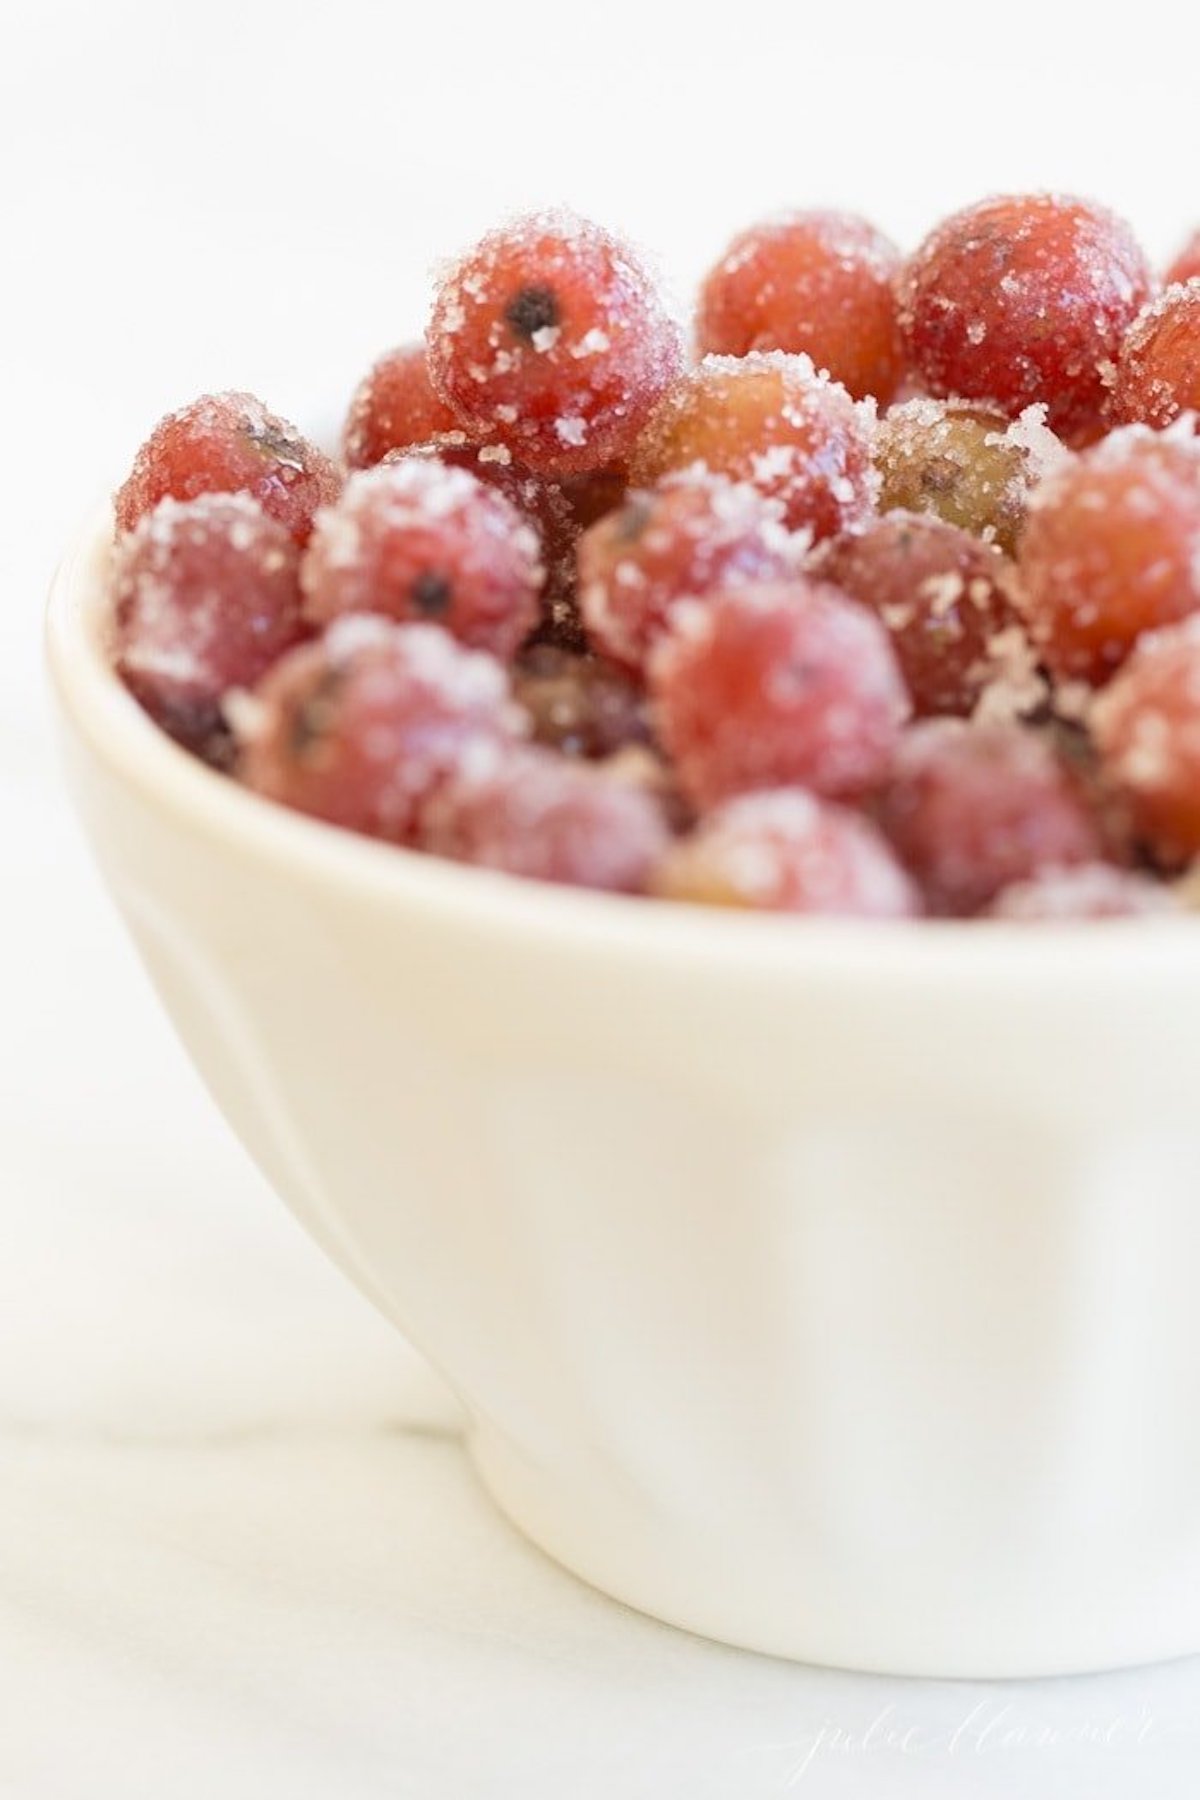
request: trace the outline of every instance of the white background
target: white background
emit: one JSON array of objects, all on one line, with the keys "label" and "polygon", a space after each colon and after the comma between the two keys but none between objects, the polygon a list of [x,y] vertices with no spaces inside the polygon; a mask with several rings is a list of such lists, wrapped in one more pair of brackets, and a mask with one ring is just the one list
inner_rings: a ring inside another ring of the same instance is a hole
[{"label": "white background", "polygon": [[343,0],[341,5],[6,0],[0,11],[0,795],[4,875],[0,916],[0,1795],[428,1796],[905,1795],[1192,1796],[1200,1774],[1200,1666],[1014,1689],[867,1682],[734,1655],[632,1618],[553,1571],[494,1519],[462,1465],[446,1406],[399,1343],[302,1242],[196,1090],[94,881],[55,784],[37,650],[42,594],[71,521],[117,477],[155,417],[207,386],[248,386],[305,425],[327,427],[371,355],[422,328],[429,266],[508,211],[566,201],[650,244],[683,295],[736,227],[783,204],[851,204],[909,243],[941,213],[995,188],[1054,186],[1097,194],[1133,218],[1157,261],[1200,219],[1195,11],[1151,4],[1125,16],[1074,5],[691,5]]}]

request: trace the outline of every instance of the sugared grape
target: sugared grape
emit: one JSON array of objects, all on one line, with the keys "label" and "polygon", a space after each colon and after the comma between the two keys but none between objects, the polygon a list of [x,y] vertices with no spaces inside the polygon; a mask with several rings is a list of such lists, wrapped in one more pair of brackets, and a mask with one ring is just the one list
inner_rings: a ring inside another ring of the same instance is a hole
[{"label": "sugared grape", "polygon": [[739,358],[709,357],[679,381],[659,406],[637,443],[629,467],[636,486],[653,486],[668,474],[697,464],[737,482],[749,482],[781,503],[788,529],[807,530],[815,541],[861,523],[871,514],[878,489],[868,421],[843,387],[818,375],[808,358],[771,351]]},{"label": "sugared grape", "polygon": [[1200,854],[1200,615],[1182,624],[1144,637],[1121,671],[1091,708],[1090,723],[1100,751],[1102,771],[1129,809],[1134,832],[1163,866],[1178,867]]},{"label": "sugared grape", "polygon": [[569,213],[533,214],[490,234],[447,271],[438,292],[427,337],[432,383],[470,433],[497,436],[529,467],[558,475],[598,470],[625,457],[649,413],[682,366],[682,340],[645,269],[628,247],[602,229]]},{"label": "sugared grape", "polygon": [[921,397],[893,407],[878,424],[874,455],[881,478],[880,511],[900,510],[931,515],[986,539],[1011,555],[1023,529],[1030,490],[1066,457],[1064,448],[1043,422],[1044,408],[1029,408],[1014,422],[996,412],[967,402]]},{"label": "sugared grape", "polygon": [[128,530],[164,497],[187,501],[210,492],[247,492],[301,544],[307,541],[316,509],[336,498],[342,479],[336,465],[285,420],[268,411],[261,401],[246,392],[208,394],[163,418],[139,450],[130,473],[114,499],[118,531]]},{"label": "sugared grape", "polygon": [[887,627],[918,715],[971,713],[988,683],[1004,672],[1006,635],[1018,626],[1009,598],[1014,570],[999,550],[936,518],[895,511],[871,523],[863,532],[845,534],[823,546],[813,564],[820,575],[875,612]]},{"label": "sugared grape", "polygon": [[857,797],[882,782],[910,704],[886,629],[869,611],[825,584],[799,578],[790,583],[727,589],[691,607],[680,607],[649,665],[659,734],[675,761],[683,789],[703,808],[741,791],[799,784],[831,798]]},{"label": "sugared grape", "polygon": [[1141,633],[1175,622],[1200,608],[1200,442],[1189,435],[1157,434],[1135,425],[1116,432],[1047,479],[1034,495],[1019,557],[1021,584],[1016,595],[1033,639],[1047,663],[1059,677],[1101,683],[1123,661]]},{"label": "sugared grape", "polygon": [[1087,863],[1064,869],[1053,869],[1004,889],[988,909],[990,918],[1027,923],[1046,923],[1133,917],[1176,912],[1180,908],[1168,889],[1147,877],[1106,863]]},{"label": "sugared grape", "polygon": [[493,747],[470,757],[444,785],[425,811],[422,839],[425,848],[452,859],[545,881],[623,892],[640,892],[670,839],[661,808],[645,789],[610,777],[600,769],[534,747],[515,750]]},{"label": "sugared grape", "polygon": [[358,615],[337,620],[318,641],[292,649],[265,675],[237,726],[242,742],[239,774],[257,792],[328,822],[405,844],[414,841],[423,809],[444,780],[483,745],[516,739],[521,727],[503,668],[491,656],[462,647],[441,627],[425,624],[399,625],[378,616]]},{"label": "sugared grape", "polygon": [[252,686],[279,655],[306,635],[300,608],[297,547],[288,531],[246,494],[207,494],[186,502],[164,499],[119,540],[113,558],[112,579],[117,665],[127,685],[158,724],[189,748],[216,762],[225,761],[229,738],[220,703],[230,689]]},{"label": "sugared grape", "polygon": [[506,658],[512,655],[537,618],[542,573],[535,530],[501,494],[468,472],[431,459],[405,457],[351,475],[338,502],[320,513],[300,572],[308,617],[321,625],[345,613],[378,612],[402,622],[422,620],[441,624],[464,643]]},{"label": "sugared grape", "polygon": [[367,373],[352,398],[343,433],[343,454],[350,469],[372,467],[392,452],[458,429],[458,418],[434,390],[429,375],[424,342],[394,348],[379,358]]},{"label": "sugared grape", "polygon": [[910,359],[932,393],[989,401],[1014,418],[1032,402],[1045,402],[1051,427],[1070,442],[1089,441],[1101,426],[1106,396],[1105,375],[1118,354],[1123,336],[1151,289],[1146,261],[1127,225],[1105,209],[1074,198],[1037,194],[989,198],[948,218],[931,233],[909,263],[900,282],[901,313]]},{"label": "sugared grape", "polygon": [[859,400],[869,395],[886,405],[899,385],[906,361],[893,288],[900,255],[893,244],[865,220],[845,213],[812,210],[758,224],[736,237],[705,281],[699,299],[697,337],[701,352],[741,357],[752,351],[804,352]]},{"label": "sugared grape", "polygon": [[880,802],[879,818],[905,864],[920,883],[931,911],[953,915],[975,914],[1005,888],[1049,870],[1097,860],[1104,855],[1099,833],[1088,811],[1081,786],[1047,740],[1022,726],[976,726],[950,718],[914,725],[896,753],[892,778]]},{"label": "sugared grape", "polygon": [[575,548],[581,530],[569,487],[576,485],[533,472],[516,461],[507,447],[497,443],[471,444],[462,432],[447,432],[417,445],[390,453],[383,460],[388,464],[410,457],[464,469],[495,490],[522,514],[537,534],[542,575],[540,618],[535,634],[565,647],[584,649],[584,639],[575,604]]},{"label": "sugared grape", "polygon": [[664,478],[656,490],[633,490],[621,509],[604,517],[583,535],[578,548],[580,604],[587,631],[599,649],[627,667],[638,671],[659,639],[677,601],[741,582],[787,577],[799,567],[802,547],[781,523],[782,507],[751,487],[695,467]]},{"label": "sugared grape", "polygon": [[865,818],[796,787],[749,794],[729,801],[710,812],[692,834],[673,846],[655,874],[654,889],[662,897],[714,905],[806,914],[886,918],[908,917],[922,910],[917,891],[883,837]]},{"label": "sugared grape", "polygon": [[1200,278],[1168,288],[1141,312],[1124,341],[1118,364],[1111,404],[1116,419],[1163,428],[1177,420],[1182,412],[1200,412]]}]

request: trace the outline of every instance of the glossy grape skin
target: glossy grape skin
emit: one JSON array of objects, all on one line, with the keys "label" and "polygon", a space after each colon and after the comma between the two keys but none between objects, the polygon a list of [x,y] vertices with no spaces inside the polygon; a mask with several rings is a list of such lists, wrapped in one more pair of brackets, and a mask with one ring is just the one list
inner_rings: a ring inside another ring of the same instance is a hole
[{"label": "glossy grape skin", "polygon": [[534,527],[538,534],[543,575],[540,616],[531,635],[531,642],[582,654],[588,646],[577,602],[577,547],[582,533],[624,501],[627,483],[623,468],[605,468],[586,475],[557,477],[538,473],[521,464],[504,445],[493,442],[473,443],[459,431],[442,433],[422,443],[388,454],[388,463],[407,455],[466,469],[507,498]]}]

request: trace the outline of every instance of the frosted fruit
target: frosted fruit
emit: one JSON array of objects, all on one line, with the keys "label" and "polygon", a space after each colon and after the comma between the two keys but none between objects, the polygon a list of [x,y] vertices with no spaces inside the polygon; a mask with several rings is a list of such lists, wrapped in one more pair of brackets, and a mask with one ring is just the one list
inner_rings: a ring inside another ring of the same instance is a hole
[{"label": "frosted fruit", "polygon": [[910,360],[932,393],[988,401],[1013,418],[1035,401],[1047,404],[1049,425],[1070,442],[1089,442],[1103,426],[1107,372],[1117,357],[1124,334],[1151,291],[1147,262],[1127,225],[1108,210],[1079,199],[1049,194],[989,198],[941,222],[918,249],[899,279],[901,315]]},{"label": "frosted fruit", "polygon": [[782,523],[782,507],[747,484],[738,484],[699,467],[665,476],[655,490],[633,490],[620,509],[605,516],[585,532],[578,546],[580,605],[589,637],[601,650],[630,669],[640,670],[663,632],[678,601],[742,582],[785,577],[799,568],[802,547]]},{"label": "frosted fruit", "polygon": [[1034,495],[1019,557],[1021,581],[1017,596],[1033,640],[1056,676],[1101,683],[1120,665],[1142,633],[1175,622],[1200,608],[1200,442],[1188,433],[1157,434],[1139,425],[1116,431],[1046,480]]},{"label": "frosted fruit", "polygon": [[246,492],[301,543],[307,542],[316,508],[333,500],[340,488],[342,475],[334,463],[300,434],[296,427],[268,410],[255,396],[240,391],[205,395],[162,419],[136,454],[132,470],[114,498],[118,531],[128,530],[165,496],[185,501],[209,492]]},{"label": "frosted fruit", "polygon": [[207,494],[190,501],[162,500],[119,539],[113,556],[112,581],[117,666],[128,687],[158,724],[185,746],[218,763],[226,759],[229,739],[221,702],[230,689],[251,687],[278,656],[306,635],[300,607],[297,547],[287,530],[246,494]]},{"label": "frosted fruit", "polygon": [[894,511],[868,525],[865,530],[831,540],[818,554],[813,565],[820,575],[872,610],[887,627],[918,715],[971,713],[990,682],[1006,671],[1010,633],[1019,626],[1009,598],[1014,568],[998,549],[936,518]]},{"label": "frosted fruit", "polygon": [[899,386],[906,365],[893,282],[901,260],[895,246],[863,218],[847,213],[810,210],[757,224],[735,238],[703,283],[698,304],[697,339],[701,352],[737,356],[753,351],[805,352],[856,398],[874,396],[884,406]]},{"label": "frosted fruit", "polygon": [[707,815],[693,833],[672,848],[656,872],[653,887],[661,897],[727,907],[805,914],[882,918],[906,918],[921,911],[919,893],[881,834],[863,817],[796,787],[751,794],[727,801]]},{"label": "frosted fruit", "polygon": [[597,768],[537,748],[509,749],[494,745],[464,760],[427,809],[423,829],[423,845],[434,853],[503,872],[561,884],[632,893],[641,891],[670,838],[660,806],[645,789],[614,779]]},{"label": "frosted fruit", "polygon": [[531,468],[557,475],[601,469],[627,455],[646,417],[682,366],[682,339],[649,274],[631,249],[612,234],[570,213],[535,213],[493,232],[447,270],[439,286],[427,337],[433,385],[470,433],[497,437]]},{"label": "frosted fruit", "polygon": [[431,624],[399,625],[376,615],[339,618],[318,640],[292,650],[277,662],[258,685],[252,706],[241,709],[239,774],[257,792],[327,822],[404,844],[414,842],[423,810],[445,778],[482,745],[517,737],[521,719],[512,705],[505,670],[491,656],[464,648],[440,627]]},{"label": "frosted fruit", "polygon": [[709,357],[679,381],[662,402],[639,439],[631,458],[630,473],[635,486],[653,486],[666,475],[698,465],[738,482],[749,482],[782,506],[784,522],[791,530],[806,530],[814,542],[865,521],[873,509],[879,482],[872,462],[870,421],[841,386],[819,375],[807,357],[773,352],[751,354],[743,358]]},{"label": "frosted fruit", "polygon": [[463,469],[451,468],[434,459],[403,458],[351,475],[338,502],[320,512],[300,571],[308,617],[320,625],[346,613],[381,613],[400,622],[426,621],[442,625],[464,643],[508,659],[536,622],[542,574],[537,534],[519,511],[497,491]]},{"label": "frosted fruit", "polygon": [[943,718],[913,726],[897,752],[892,778],[880,801],[879,819],[905,864],[920,883],[931,912],[968,916],[988,905],[1003,889],[1046,871],[1102,858],[1100,834],[1088,811],[1080,785],[1048,740],[1020,726],[980,726]]},{"label": "frosted fruit", "polygon": [[885,779],[910,702],[887,632],[873,613],[824,583],[801,578],[792,582],[727,589],[678,612],[649,666],[658,732],[675,761],[684,791],[702,808],[747,790],[799,784],[832,798],[860,797]]},{"label": "frosted fruit", "polygon": [[391,451],[426,441],[440,433],[457,430],[457,417],[434,390],[429,377],[425,344],[421,343],[399,346],[380,357],[363,378],[353,396],[343,431],[343,451],[346,463],[352,469],[374,466]]}]

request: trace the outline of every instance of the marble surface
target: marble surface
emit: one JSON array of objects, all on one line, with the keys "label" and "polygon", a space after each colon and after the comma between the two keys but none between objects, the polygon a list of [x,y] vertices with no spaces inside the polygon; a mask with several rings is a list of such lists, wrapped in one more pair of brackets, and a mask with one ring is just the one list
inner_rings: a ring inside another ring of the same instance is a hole
[{"label": "marble surface", "polygon": [[[995,187],[1076,186],[1136,214],[1156,255],[1184,232],[1192,199],[1159,170],[1193,165],[1196,20],[1174,20],[1170,55],[1140,72],[1120,32],[1083,39],[1074,13],[1014,0],[1004,19],[939,0],[920,16],[879,4],[805,14],[802,57],[796,11],[752,0],[730,42],[626,0],[595,8],[409,8],[347,0],[335,17],[275,0],[210,0],[195,31],[149,0],[47,0],[8,13],[0,32],[0,203],[6,246],[0,567],[0,1464],[0,1795],[5,1800],[455,1799],[760,1800],[794,1790],[829,1800],[922,1796],[1190,1800],[1200,1785],[1200,1661],[1082,1681],[1010,1686],[894,1683],[789,1666],[703,1644],[611,1605],[548,1563],[495,1516],[463,1459],[453,1407],[420,1363],[308,1245],[229,1138],[184,1065],[97,883],[58,792],[37,667],[39,601],[66,529],[128,457],[149,419],[205,386],[250,385],[309,424],[381,346],[420,327],[427,264],[511,208],[562,197],[655,243],[682,285],[749,214],[796,202],[859,204],[908,241],[940,212]],[[650,177],[667,145],[687,147],[687,182]],[[1002,118],[1019,84],[1021,130],[978,130],[979,117]],[[890,136],[843,128],[848,96]],[[822,69],[797,106],[796,63]],[[936,107],[900,106],[937,83]]]}]

